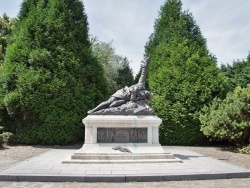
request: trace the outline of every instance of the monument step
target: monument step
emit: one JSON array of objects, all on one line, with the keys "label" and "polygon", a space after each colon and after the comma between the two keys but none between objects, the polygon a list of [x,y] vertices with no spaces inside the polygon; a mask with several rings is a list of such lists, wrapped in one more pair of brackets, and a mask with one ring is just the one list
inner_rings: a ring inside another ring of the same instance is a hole
[{"label": "monument step", "polygon": [[94,164],[115,163],[177,163],[182,163],[182,160],[178,159],[179,158],[175,158],[173,159],[135,159],[123,160],[125,159],[119,160],[82,160],[76,159],[78,160],[72,159],[74,160],[70,159],[62,161],[62,163],[85,164],[91,163]]},{"label": "monument step", "polygon": [[91,155],[89,156],[94,155],[92,156],[97,155],[129,155],[127,156],[132,155],[172,155],[172,154],[168,152],[160,153],[131,153],[125,152],[113,153],[115,152],[111,153],[107,153],[109,152],[105,153],[94,152],[92,153],[81,153],[81,151],[78,151],[73,154],[79,156]]},{"label": "monument step", "polygon": [[132,143],[122,144],[101,144],[84,144],[82,148],[75,152],[66,160],[64,160],[64,163],[150,163],[157,162],[161,163],[176,162],[181,162],[181,160],[175,157],[171,153],[167,152],[162,148],[160,144],[136,144]]},{"label": "monument step", "polygon": [[174,156],[170,154],[134,154],[87,154],[75,153],[75,154],[71,156],[72,161],[73,160],[75,159],[86,160],[130,160],[135,159],[139,160],[144,159],[174,159]]}]

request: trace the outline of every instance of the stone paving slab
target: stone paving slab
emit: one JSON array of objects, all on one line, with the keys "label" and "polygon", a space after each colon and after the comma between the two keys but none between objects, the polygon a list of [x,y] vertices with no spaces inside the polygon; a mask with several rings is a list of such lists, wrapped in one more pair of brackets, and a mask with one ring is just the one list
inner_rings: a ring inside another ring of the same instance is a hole
[{"label": "stone paving slab", "polygon": [[181,159],[184,163],[152,163],[106,164],[63,164],[62,161],[72,155],[76,151],[69,149],[53,149],[38,156],[13,165],[0,171],[0,181],[19,181],[60,182],[128,182],[139,181],[143,182],[158,181],[171,181],[194,180],[221,179],[242,178],[250,178],[250,170],[234,165],[185,149],[169,149],[168,152]]}]

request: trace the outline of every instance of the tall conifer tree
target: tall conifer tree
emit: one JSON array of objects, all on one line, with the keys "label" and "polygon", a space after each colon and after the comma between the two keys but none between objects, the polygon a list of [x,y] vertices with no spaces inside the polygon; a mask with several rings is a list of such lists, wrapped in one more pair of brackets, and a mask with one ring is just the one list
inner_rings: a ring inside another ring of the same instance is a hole
[{"label": "tall conifer tree", "polygon": [[159,16],[155,23],[154,32],[150,37],[148,42],[145,48],[147,56],[152,55],[151,61],[149,65],[148,82],[150,91],[154,94],[154,98],[151,104],[156,112],[156,114],[162,118],[163,124],[160,128],[160,139],[163,144],[179,144],[186,145],[202,143],[204,138],[200,130],[199,111],[204,105],[209,103],[215,96],[223,96],[225,92],[226,81],[216,66],[216,58],[210,54],[206,46],[206,41],[203,37],[199,28],[195,22],[192,15],[187,11],[182,11],[182,4],[180,0],[167,0],[160,10]]},{"label": "tall conifer tree", "polygon": [[7,124],[10,131],[13,131],[20,143],[35,144],[64,144],[76,141],[84,135],[81,120],[86,114],[86,112],[102,100],[106,92],[106,84],[103,74],[103,69],[92,54],[90,40],[89,42],[87,17],[84,11],[84,6],[80,0],[24,0],[19,13],[17,26],[13,33],[11,41],[7,48],[6,56],[4,64],[0,69],[1,83],[1,105],[5,107],[9,116]]}]

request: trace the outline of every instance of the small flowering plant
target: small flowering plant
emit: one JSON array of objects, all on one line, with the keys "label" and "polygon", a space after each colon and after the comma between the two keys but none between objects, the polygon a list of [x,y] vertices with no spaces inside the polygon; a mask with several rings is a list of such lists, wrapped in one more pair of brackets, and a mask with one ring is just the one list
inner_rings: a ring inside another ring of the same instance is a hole
[{"label": "small flowering plant", "polygon": [[0,134],[0,138],[1,137],[4,144],[7,144],[8,140],[11,135],[14,135],[12,133],[8,132],[2,132],[4,133]]}]

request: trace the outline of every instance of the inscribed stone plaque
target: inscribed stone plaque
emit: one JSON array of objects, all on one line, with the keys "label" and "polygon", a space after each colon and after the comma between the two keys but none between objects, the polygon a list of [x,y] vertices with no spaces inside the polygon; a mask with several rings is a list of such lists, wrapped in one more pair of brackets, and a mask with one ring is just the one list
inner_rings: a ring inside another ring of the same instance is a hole
[{"label": "inscribed stone plaque", "polygon": [[147,128],[97,128],[97,142],[100,143],[147,143]]},{"label": "inscribed stone plaque", "polygon": [[114,142],[119,142],[117,143],[122,142],[129,142],[129,130],[124,128],[119,128],[121,129],[115,129],[115,137]]}]

